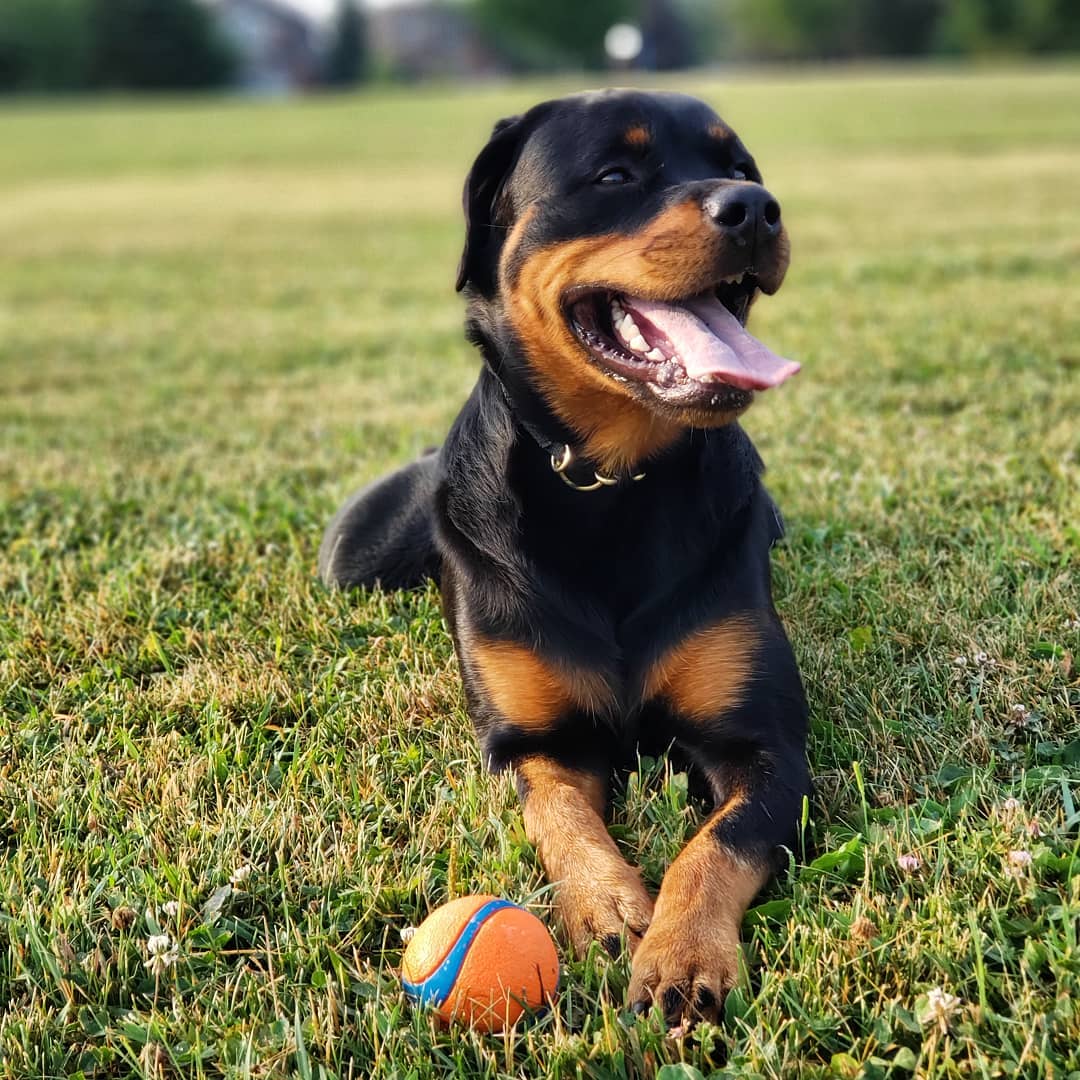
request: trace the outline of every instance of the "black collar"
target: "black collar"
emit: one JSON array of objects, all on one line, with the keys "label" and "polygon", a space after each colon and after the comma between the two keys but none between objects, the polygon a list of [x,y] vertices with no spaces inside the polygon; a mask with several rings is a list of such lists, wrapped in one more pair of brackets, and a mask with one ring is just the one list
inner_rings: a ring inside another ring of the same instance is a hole
[{"label": "black collar", "polygon": [[525,415],[525,411],[514,399],[500,375],[491,370],[496,382],[517,425],[524,430],[549,458],[552,471],[570,488],[583,492],[590,492],[639,481],[645,478],[645,471],[612,477],[602,473],[576,451],[571,442],[561,434],[555,438],[531,417]]}]

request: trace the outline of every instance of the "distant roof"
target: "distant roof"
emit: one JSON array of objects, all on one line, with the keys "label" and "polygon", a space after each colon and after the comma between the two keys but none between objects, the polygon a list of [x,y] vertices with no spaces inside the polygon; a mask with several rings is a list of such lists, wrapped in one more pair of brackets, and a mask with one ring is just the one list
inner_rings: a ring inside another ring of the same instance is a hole
[{"label": "distant roof", "polygon": [[242,7],[260,11],[282,21],[309,28],[313,21],[309,14],[286,0],[209,0],[211,6],[219,8],[235,7]]}]

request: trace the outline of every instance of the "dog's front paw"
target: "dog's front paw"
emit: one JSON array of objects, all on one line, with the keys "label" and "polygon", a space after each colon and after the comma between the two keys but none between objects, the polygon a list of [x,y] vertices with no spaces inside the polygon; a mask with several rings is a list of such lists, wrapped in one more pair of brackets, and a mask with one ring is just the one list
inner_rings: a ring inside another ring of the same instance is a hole
[{"label": "dog's front paw", "polygon": [[699,1020],[718,1021],[724,999],[738,978],[741,951],[737,925],[719,920],[701,904],[692,904],[685,910],[658,910],[634,957],[628,998],[635,1012],[645,1012],[655,1004],[660,1007],[669,1026],[684,1030]]},{"label": "dog's front paw", "polygon": [[632,954],[645,934],[653,915],[653,902],[635,869],[622,863],[605,868],[594,876],[583,876],[563,881],[556,888],[556,907],[572,946],[579,955],[584,955],[592,941],[597,940],[611,956],[619,954],[623,935]]}]

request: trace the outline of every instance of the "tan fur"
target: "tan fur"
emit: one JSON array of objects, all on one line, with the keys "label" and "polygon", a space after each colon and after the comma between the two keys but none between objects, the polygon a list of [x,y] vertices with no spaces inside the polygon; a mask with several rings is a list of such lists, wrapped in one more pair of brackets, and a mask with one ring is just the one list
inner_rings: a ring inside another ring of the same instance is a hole
[{"label": "tan fur", "polygon": [[605,710],[613,696],[602,675],[590,671],[564,669],[542,658],[530,649],[512,642],[496,641],[477,636],[470,639],[468,662],[474,667],[491,702],[503,717],[520,727],[542,730],[550,726],[573,707],[595,714]]},{"label": "tan fur", "polygon": [[640,125],[635,125],[626,129],[623,135],[624,141],[631,146],[641,148],[647,146],[651,141],[651,134],[647,127]]},{"label": "tan fur", "polygon": [[624,932],[633,951],[652,917],[652,902],[641,881],[639,872],[622,859],[603,822],[604,784],[598,776],[564,767],[543,756],[526,758],[515,766],[526,787],[523,816],[527,835],[536,848],[547,877],[556,887],[556,906],[571,943],[582,955],[594,939],[611,944]]},{"label": "tan fur", "polygon": [[731,797],[707,822],[669,867],[656,902],[653,920],[634,958],[629,996],[631,1001],[650,999],[664,1008],[671,1023],[701,1019],[716,1020],[725,995],[738,979],[740,952],[740,926],[747,907],[770,876],[766,867],[744,861],[723,847],[710,832],[717,823],[743,806],[746,798],[741,793]]},{"label": "tan fur", "polygon": [[514,252],[522,241],[527,230],[537,214],[538,206],[534,203],[526,208],[520,217],[509,230],[500,255],[500,265],[505,265],[512,257]]},{"label": "tan fur", "polygon": [[753,671],[754,659],[760,640],[760,631],[752,616],[738,614],[690,635],[663,655],[647,674],[643,694],[645,701],[664,696],[681,714],[698,721],[709,721],[741,703]]}]

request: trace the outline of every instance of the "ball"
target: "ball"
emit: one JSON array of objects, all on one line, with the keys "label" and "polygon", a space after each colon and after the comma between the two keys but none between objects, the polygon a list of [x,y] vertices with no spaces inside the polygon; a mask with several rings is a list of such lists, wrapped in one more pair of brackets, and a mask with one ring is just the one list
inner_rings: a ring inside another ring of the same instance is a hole
[{"label": "ball", "polygon": [[513,1024],[526,1010],[537,1011],[554,1001],[559,978],[559,964],[555,945],[547,928],[534,914],[515,904],[489,895],[471,895],[446,903],[429,914],[408,943],[402,961],[402,983],[408,998],[433,1010],[446,1023],[459,1019],[481,1031],[498,1032]]}]

